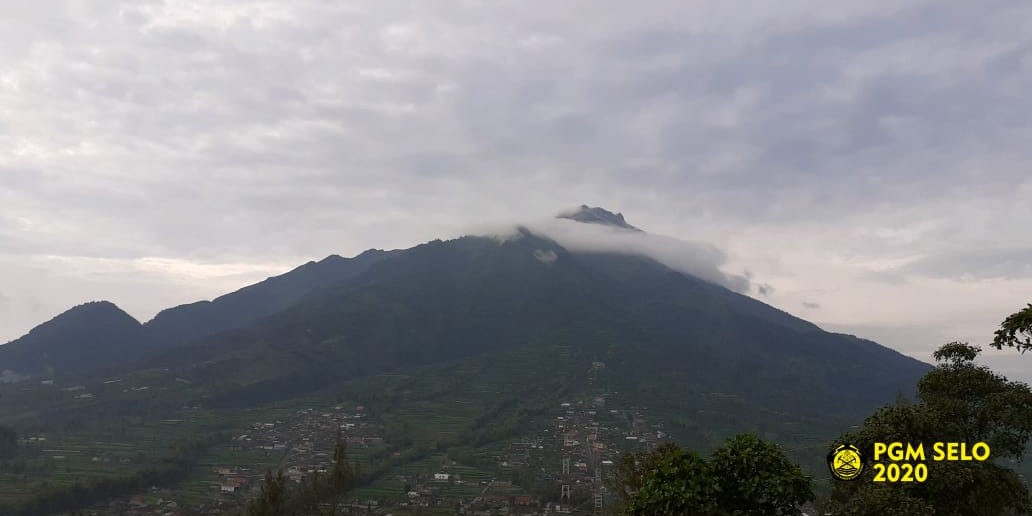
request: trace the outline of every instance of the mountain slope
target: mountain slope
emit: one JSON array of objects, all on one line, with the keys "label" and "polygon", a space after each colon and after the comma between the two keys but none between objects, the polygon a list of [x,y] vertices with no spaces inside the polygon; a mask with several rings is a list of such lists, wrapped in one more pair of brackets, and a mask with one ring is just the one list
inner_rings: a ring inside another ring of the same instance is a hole
[{"label": "mountain slope", "polygon": [[329,287],[348,280],[366,271],[371,265],[395,255],[397,251],[385,251],[370,249],[350,259],[332,255],[318,262],[309,262],[286,273],[243,288],[210,301],[202,301],[163,310],[144,326],[149,345],[156,349],[172,348],[202,337],[243,326],[287,308],[303,297],[319,289]]},{"label": "mountain slope", "polygon": [[412,367],[503,353],[529,346],[562,346],[611,364],[610,374],[623,389],[675,411],[690,404],[683,394],[719,392],[746,400],[754,407],[799,414],[861,413],[911,390],[928,365],[867,341],[829,333],[750,298],[674,271],[646,257],[572,253],[555,243],[524,231],[519,238],[503,241],[474,237],[424,244],[374,266],[348,284],[311,295],[295,306],[249,327],[208,339],[186,351],[151,362],[153,367],[170,367],[193,381],[218,385],[217,403],[248,404],[296,395],[344,380]]},{"label": "mountain slope", "polygon": [[141,324],[109,301],[87,303],[73,308],[38,326],[22,337],[0,347],[0,371],[7,370],[19,375],[49,374],[54,371],[76,374],[104,370],[127,359],[143,357],[145,351],[138,346],[142,335]]}]

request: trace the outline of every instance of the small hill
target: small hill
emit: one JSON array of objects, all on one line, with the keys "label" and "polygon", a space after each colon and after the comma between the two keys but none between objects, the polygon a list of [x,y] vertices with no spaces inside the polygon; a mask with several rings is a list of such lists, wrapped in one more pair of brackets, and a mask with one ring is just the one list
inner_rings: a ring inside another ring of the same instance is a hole
[{"label": "small hill", "polygon": [[0,347],[0,370],[9,371],[18,376],[27,375],[78,374],[109,369],[130,359],[145,356],[144,349],[141,345],[143,334],[141,324],[114,304],[106,301],[98,301],[77,306],[36,327],[24,336]]}]

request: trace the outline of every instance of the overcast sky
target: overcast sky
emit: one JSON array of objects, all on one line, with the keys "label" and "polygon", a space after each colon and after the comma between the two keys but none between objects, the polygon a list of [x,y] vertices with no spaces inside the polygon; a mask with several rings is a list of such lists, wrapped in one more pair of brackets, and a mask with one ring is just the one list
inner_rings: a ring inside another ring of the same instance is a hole
[{"label": "overcast sky", "polygon": [[[401,248],[491,223],[537,219],[581,203],[609,208],[644,230],[719,249],[725,274],[750,278],[751,295],[828,328],[871,338],[921,359],[946,340],[988,342],[1000,321],[1032,299],[1032,4],[1024,0],[996,1],[684,1],[308,1],[0,1],[0,342],[12,339],[74,304],[107,298],[144,321],[164,307],[211,297],[332,253],[352,255],[368,248]],[[1032,379],[1032,358],[1011,354],[989,357],[990,364],[1011,376]]]}]

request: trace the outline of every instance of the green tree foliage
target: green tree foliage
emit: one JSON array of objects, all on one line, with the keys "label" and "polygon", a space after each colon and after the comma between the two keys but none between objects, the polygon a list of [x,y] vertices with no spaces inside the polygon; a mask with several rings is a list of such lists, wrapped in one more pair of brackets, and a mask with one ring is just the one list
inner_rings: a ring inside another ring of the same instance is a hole
[{"label": "green tree foliage", "polygon": [[13,459],[17,451],[17,435],[14,430],[8,427],[0,426],[0,460],[8,460]]},{"label": "green tree foliage", "polygon": [[769,516],[799,515],[801,505],[814,499],[809,478],[804,476],[798,466],[789,461],[778,446],[760,440],[753,435],[743,434],[730,439],[713,453],[708,461],[673,444],[665,444],[652,452],[622,457],[616,473],[619,491],[627,498],[626,514],[633,515]]},{"label": "green tree foliage", "polygon": [[281,469],[274,477],[271,471],[266,472],[265,480],[261,488],[260,494],[248,504],[247,512],[248,516],[286,516],[287,491],[286,486],[286,480],[283,473]]},{"label": "green tree foliage", "polygon": [[1023,457],[1027,442],[1032,435],[1032,390],[1023,382],[1013,382],[983,366],[976,365],[973,360],[981,350],[977,347],[959,343],[950,343],[937,350],[934,356],[940,365],[918,382],[918,398],[930,409],[939,433],[954,439],[965,439],[970,442],[984,441],[990,444],[994,457],[1019,459]]},{"label": "green tree foliage", "polygon": [[1027,307],[1009,316],[1001,323],[1001,327],[996,331],[992,346],[997,349],[1001,349],[1005,346],[1015,348],[1022,352],[1032,349],[1032,304],[1029,304]]},{"label": "green tree foliage", "polygon": [[325,512],[326,516],[335,516],[342,496],[352,488],[355,476],[352,466],[348,461],[347,448],[347,442],[338,429],[334,454],[334,467],[332,473],[325,481],[324,490],[328,493],[322,498],[326,498],[329,506]]},{"label": "green tree foliage", "polygon": [[339,493],[348,491],[352,486],[354,479],[355,473],[352,466],[348,461],[347,448],[347,443],[338,429],[336,440],[336,445],[334,455],[334,467],[331,478],[331,483],[334,490]]},{"label": "green tree foliage", "polygon": [[681,452],[680,448],[672,442],[660,444],[653,452],[634,454],[629,453],[621,455],[614,471],[614,487],[620,497],[624,500],[628,500],[642,488],[642,482],[647,472],[657,470],[659,466],[667,457]]},{"label": "green tree foliage", "polygon": [[706,516],[719,514],[717,503],[718,486],[713,475],[709,464],[695,453],[678,449],[666,453],[658,462],[655,468],[646,471],[641,481],[641,488],[631,497],[625,513],[632,516],[642,516],[681,515],[690,514]]},{"label": "green tree foliage", "polygon": [[801,470],[785,456],[777,445],[765,442],[750,434],[741,434],[727,441],[724,446],[715,451],[710,460],[711,470],[720,489],[717,497],[719,507],[728,514],[739,516],[752,515],[779,516],[798,515],[801,504],[814,499],[814,495],[810,487],[810,479],[802,474]]},{"label": "green tree foliage", "polygon": [[967,516],[1021,514],[1032,512],[1028,490],[1016,473],[995,463],[1002,459],[1021,460],[1028,440],[1032,435],[1032,390],[1024,383],[1011,381],[974,362],[981,350],[975,346],[955,342],[944,345],[933,354],[939,365],[918,382],[918,402],[902,402],[878,410],[856,431],[842,436],[838,442],[853,444],[867,450],[870,457],[875,442],[922,443],[930,456],[934,442],[988,443],[992,451],[991,460],[985,462],[957,461],[926,461],[928,468],[927,481],[918,483],[872,483],[873,468],[867,468],[859,481],[836,482],[830,497],[823,505],[824,509],[837,515],[932,514],[939,516]]},{"label": "green tree foliage", "polygon": [[847,506],[838,506],[833,509],[819,511],[819,514],[829,514],[849,516],[932,516],[936,515],[935,507],[932,503],[925,500],[913,497],[904,491],[892,485],[879,483],[880,484],[870,484],[868,488],[857,491]]}]

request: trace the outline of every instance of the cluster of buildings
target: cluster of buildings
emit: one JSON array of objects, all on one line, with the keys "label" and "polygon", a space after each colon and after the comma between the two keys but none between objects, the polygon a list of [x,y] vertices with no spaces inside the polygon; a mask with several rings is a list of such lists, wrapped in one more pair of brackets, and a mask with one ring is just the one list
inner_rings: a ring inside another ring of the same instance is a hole
[{"label": "cluster of buildings", "polygon": [[[285,421],[251,423],[247,431],[234,438],[232,449],[236,451],[262,451],[270,464],[276,464],[268,469],[281,470],[292,482],[299,483],[305,475],[329,472],[333,466],[333,455],[339,431],[350,449],[383,445],[382,426],[367,419],[363,405],[347,410],[340,406],[327,410],[301,409]],[[245,493],[249,494],[260,485],[260,480],[264,478],[264,472],[243,467],[220,466],[214,469],[220,477],[220,492],[228,494]]]},{"label": "cluster of buildings", "polygon": [[607,503],[613,502],[613,494],[608,492],[613,470],[621,454],[654,449],[666,436],[660,424],[650,425],[641,410],[607,408],[607,393],[588,398],[560,403],[561,412],[542,433],[526,441],[511,444],[506,454],[498,458],[501,468],[521,468],[548,481],[552,487],[549,493],[542,493],[539,514],[603,514]]},{"label": "cluster of buildings", "polygon": [[[447,459],[417,470],[400,471],[392,477],[400,488],[388,498],[353,502],[353,508],[365,514],[407,514],[416,508],[450,508],[456,514],[477,516],[500,515],[602,514],[614,496],[607,490],[620,454],[651,449],[666,437],[661,426],[649,424],[640,409],[612,408],[608,392],[562,403],[546,425],[533,433],[511,443],[494,457],[494,464],[459,464]],[[165,516],[221,513],[244,504],[258,493],[267,469],[281,470],[291,482],[299,483],[306,475],[331,472],[338,431],[347,441],[350,455],[364,455],[366,449],[373,453],[385,453],[384,427],[361,406],[339,407],[321,409],[307,408],[273,420],[252,422],[232,440],[226,460],[234,462],[209,466],[205,498],[211,497],[202,505],[177,503],[174,491],[160,490],[149,496],[118,501],[117,512],[137,516]]]}]

